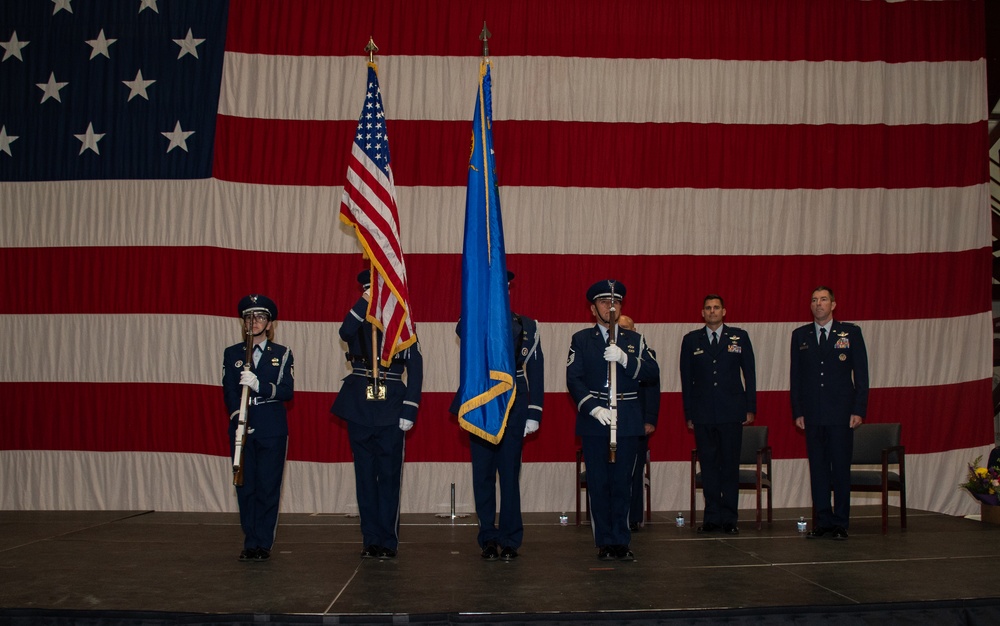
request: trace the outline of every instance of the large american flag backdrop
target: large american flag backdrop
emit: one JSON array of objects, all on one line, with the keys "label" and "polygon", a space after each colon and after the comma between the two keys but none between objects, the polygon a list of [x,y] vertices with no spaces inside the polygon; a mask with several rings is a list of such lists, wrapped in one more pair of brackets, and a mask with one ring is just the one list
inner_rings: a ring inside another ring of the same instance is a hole
[{"label": "large american flag backdrop", "polygon": [[379,63],[413,311],[426,367],[420,419],[408,436],[403,511],[446,511],[453,482],[460,509],[472,510],[467,435],[446,412],[457,386],[462,234],[472,111],[484,19],[492,33],[495,135],[514,310],[539,320],[546,359],[546,399],[541,431],[526,440],[522,491],[527,511],[572,508],[575,410],[565,390],[564,361],[572,332],[593,323],[583,293],[595,279],[616,277],[629,287],[625,309],[659,355],[663,371],[660,426],[652,440],[654,510],[685,508],[692,435],[684,428],[676,366],[681,336],[699,324],[702,296],[713,291],[725,296],[729,322],[749,329],[758,356],[759,423],[769,426],[776,462],[776,506],[809,505],[804,438],[793,429],[788,396],[789,332],[809,319],[809,293],[818,283],[835,287],[838,318],[861,323],[869,346],[872,377],[869,422],[902,421],[912,507],[970,513],[974,502],[957,491],[966,464],[993,441],[984,2],[744,0],[534,2],[259,0],[3,0],[0,16],[0,329],[5,355],[0,364],[0,507],[11,509],[152,508],[166,510],[234,510],[221,383],[221,350],[240,339],[235,304],[245,293],[267,293],[280,305],[276,340],[294,349],[297,367],[283,510],[352,513],[356,508],[346,429],[328,411],[346,367],[337,328],[357,296],[356,273],[365,267],[356,238],[337,218],[365,77],[369,34],[380,47]]}]

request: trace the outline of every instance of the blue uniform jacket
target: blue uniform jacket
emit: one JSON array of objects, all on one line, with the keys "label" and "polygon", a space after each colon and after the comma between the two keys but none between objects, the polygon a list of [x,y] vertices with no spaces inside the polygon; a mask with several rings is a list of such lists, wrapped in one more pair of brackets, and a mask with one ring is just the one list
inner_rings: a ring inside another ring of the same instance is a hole
[{"label": "blue uniform jacket", "polygon": [[831,334],[823,350],[818,346],[814,322],[793,330],[791,341],[790,392],[793,419],[804,416],[811,425],[848,425],[852,414],[866,417],[869,386],[869,376],[866,346],[860,327],[851,323],[833,321]]},{"label": "blue uniform jacket", "polygon": [[[251,402],[248,413],[247,431],[257,437],[288,436],[285,402],[292,400],[294,389],[293,354],[287,347],[268,341],[256,367],[251,363],[251,369],[257,376],[259,383],[259,392],[249,391]],[[235,431],[236,425],[235,417],[239,414],[243,388],[239,383],[245,360],[245,343],[239,343],[226,348],[223,359],[223,390],[225,403],[231,420],[231,430]]]},{"label": "blue uniform jacket", "polygon": [[[611,431],[590,415],[591,410],[599,406],[608,407],[608,362],[604,360],[603,355],[607,345],[597,324],[591,328],[580,331],[573,335],[567,362],[567,386],[570,394],[577,407],[576,436],[607,435]],[[628,356],[628,364],[626,368],[616,363],[618,395],[623,396],[618,403],[618,434],[625,436],[640,436],[644,434],[644,423],[643,408],[638,398],[641,382],[656,382],[659,377],[659,367],[654,357],[647,347],[642,335],[636,332],[619,328],[617,344]]]},{"label": "blue uniform jacket", "polygon": [[[650,424],[655,428],[658,424],[658,418],[661,396],[660,380],[658,375],[655,381],[645,381],[640,384],[640,395],[639,397],[642,407],[645,424]],[[651,348],[648,353],[655,359],[657,354]]]},{"label": "blue uniform jacket", "polygon": [[703,424],[728,423],[745,421],[747,413],[756,413],[756,392],[755,359],[752,345],[747,332],[739,328],[723,324],[720,328],[718,346],[712,348],[704,327],[686,334],[682,341],[679,364],[685,420]]},{"label": "blue uniform jacket", "polygon": [[[508,427],[523,429],[526,421],[532,419],[541,422],[544,398],[544,359],[537,322],[530,318],[514,314],[512,321],[512,329],[516,376],[516,393],[514,405],[508,418]],[[449,410],[452,414],[457,415],[460,407],[460,398],[456,392]],[[460,335],[459,327],[455,331]]]},{"label": "blue uniform jacket", "polygon": [[[330,411],[345,420],[372,426],[395,426],[401,418],[416,422],[421,397],[422,381],[422,357],[418,342],[395,356],[389,368],[379,367],[379,373],[385,375],[386,399],[379,401],[365,399],[372,359],[371,334],[373,330],[382,334],[365,319],[368,303],[364,298],[360,298],[347,315],[340,329],[340,336],[346,343],[353,370],[342,381],[342,386]],[[406,383],[401,379],[405,371]]]}]

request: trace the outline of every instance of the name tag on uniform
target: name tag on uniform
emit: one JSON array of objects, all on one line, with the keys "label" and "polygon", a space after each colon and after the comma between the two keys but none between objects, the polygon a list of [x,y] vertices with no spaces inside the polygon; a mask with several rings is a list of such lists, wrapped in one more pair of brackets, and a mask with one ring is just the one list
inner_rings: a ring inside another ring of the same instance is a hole
[{"label": "name tag on uniform", "polygon": [[741,346],[733,344],[729,344],[727,348],[729,353],[741,353]]},{"label": "name tag on uniform", "polygon": [[699,355],[704,353],[705,352],[701,349],[697,349],[697,350],[693,352],[693,355]]},{"label": "name tag on uniform", "polygon": [[801,350],[805,350],[809,349],[809,345],[807,342],[803,342],[800,346],[799,349]]}]

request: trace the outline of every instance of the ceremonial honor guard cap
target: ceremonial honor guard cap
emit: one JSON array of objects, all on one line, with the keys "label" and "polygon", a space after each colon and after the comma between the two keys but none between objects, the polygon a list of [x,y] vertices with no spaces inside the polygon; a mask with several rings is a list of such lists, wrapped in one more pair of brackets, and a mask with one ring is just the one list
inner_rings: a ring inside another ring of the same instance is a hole
[{"label": "ceremonial honor guard cap", "polygon": [[357,282],[361,285],[363,289],[369,288],[371,283],[370,274],[370,270],[366,269],[361,272],[357,275]]},{"label": "ceremonial honor guard cap", "polygon": [[592,303],[599,299],[612,297],[612,290],[616,299],[623,300],[626,293],[626,288],[624,284],[613,279],[599,281],[590,287],[587,292],[587,300]]},{"label": "ceremonial honor guard cap", "polygon": [[269,314],[272,321],[277,319],[278,314],[277,307],[273,300],[263,295],[252,294],[246,296],[240,300],[238,307],[238,313],[241,318],[251,313],[260,312],[265,312]]}]

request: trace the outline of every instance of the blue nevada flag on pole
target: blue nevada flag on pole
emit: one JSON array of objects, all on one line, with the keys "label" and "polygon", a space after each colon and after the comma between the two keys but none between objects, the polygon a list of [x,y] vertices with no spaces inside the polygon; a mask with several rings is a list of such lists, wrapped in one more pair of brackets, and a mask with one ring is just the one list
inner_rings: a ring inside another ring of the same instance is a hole
[{"label": "blue nevada flag on pole", "polygon": [[501,441],[516,391],[510,304],[509,299],[501,213],[493,152],[490,63],[485,57],[481,62],[479,88],[473,122],[472,153],[470,159],[467,192],[462,281],[462,307],[459,333],[461,340],[461,366],[459,422],[463,428],[493,443]]}]

